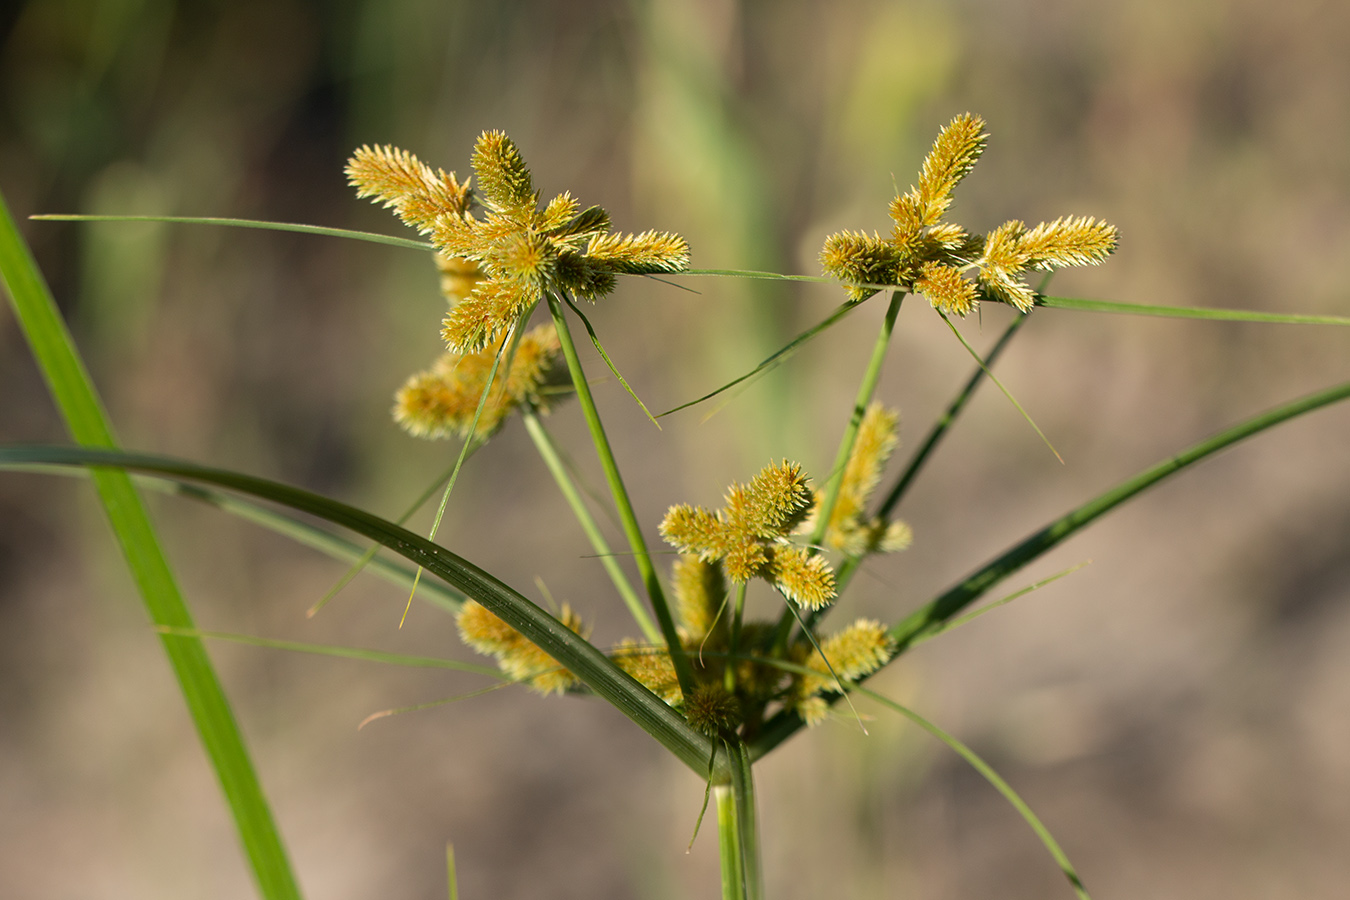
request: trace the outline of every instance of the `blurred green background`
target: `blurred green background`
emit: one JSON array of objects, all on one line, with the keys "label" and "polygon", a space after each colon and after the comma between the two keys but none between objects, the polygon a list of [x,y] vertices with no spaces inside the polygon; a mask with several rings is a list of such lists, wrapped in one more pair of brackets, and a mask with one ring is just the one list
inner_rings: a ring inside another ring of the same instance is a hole
[{"label": "blurred green background", "polygon": [[[837,228],[887,228],[886,201],[909,182],[938,127],[965,109],[987,117],[991,148],[958,194],[953,217],[973,229],[1070,213],[1102,216],[1121,227],[1122,247],[1104,268],[1060,276],[1055,292],[1121,301],[1350,314],[1350,6],[1334,3],[987,0],[956,2],[570,2],[39,0],[0,6],[0,186],[16,216],[56,212],[243,216],[404,233],[390,215],[354,198],[341,169],[354,146],[389,142],[463,175],[478,132],[501,127],[517,141],[546,196],[565,190],[609,209],[620,230],[677,229],[691,241],[694,264],[817,274],[820,242]],[[1019,577],[1011,589],[1090,558],[1093,565],[907,657],[877,682],[984,753],[1042,814],[1097,897],[1338,897],[1350,870],[1350,452],[1350,412],[1333,408],[1240,447],[1116,514]],[[703,784],[600,702],[507,692],[354,728],[369,712],[453,696],[477,686],[466,678],[213,644],[309,897],[444,897],[443,845],[456,844],[463,897],[712,897],[718,865],[710,827],[686,856]],[[25,229],[128,446],[280,477],[395,516],[456,449],[406,438],[387,417],[393,389],[436,354],[442,303],[427,255],[304,235],[189,226],[28,223]],[[0,482],[0,887],[5,897],[241,897],[252,891],[233,833],[168,671],[86,484],[6,474]],[[1068,460],[1061,467],[998,392],[982,393],[902,510],[917,534],[910,552],[868,564],[840,614],[895,619],[1030,529],[1150,463],[1246,415],[1347,376],[1345,330],[1197,323],[1040,310],[1001,363],[1000,374]],[[875,710],[869,738],[842,720],[800,737],[761,765],[760,797],[770,897],[1068,897],[1062,878],[1018,818],[984,782],[915,730]],[[652,527],[675,501],[716,505],[725,485],[784,455],[824,473],[882,311],[874,301],[709,419],[694,409],[654,430],[611,378],[597,390],[638,508]],[[362,578],[313,621],[303,613],[344,568],[211,510],[153,497],[153,511],[203,628],[468,658],[446,616],[419,606],[399,632],[402,591]],[[669,408],[738,375],[841,301],[837,289],[684,278],[678,287],[632,279],[594,309],[593,321],[620,369],[652,408]],[[609,643],[633,631],[518,425],[512,423],[467,468],[440,534],[445,543],[534,597],[571,602]],[[921,300],[909,300],[879,396],[903,410],[902,441],[911,448],[969,370],[970,359]],[[0,442],[65,440],[11,315],[0,313]],[[594,485],[602,485],[574,406],[550,420]],[[992,307],[963,331],[986,349],[1008,318]]]}]

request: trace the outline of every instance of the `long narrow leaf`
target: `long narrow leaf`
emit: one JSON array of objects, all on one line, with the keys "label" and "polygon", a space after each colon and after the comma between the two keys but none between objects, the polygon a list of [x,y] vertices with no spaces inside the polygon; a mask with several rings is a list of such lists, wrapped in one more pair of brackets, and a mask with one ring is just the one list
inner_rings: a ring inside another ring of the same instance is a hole
[{"label": "long narrow leaf", "polygon": [[[1250,418],[1150,468],[1053,521],[980,568],[952,588],[927,603],[889,630],[899,653],[930,636],[996,584],[1051,549],[1088,524],[1126,501],[1193,464],[1238,442],[1288,420],[1350,397],[1350,381],[1301,398]],[[752,753],[756,759],[769,752],[793,734],[804,724],[795,713],[780,712],[768,721],[752,746]]]},{"label": "long narrow leaf", "polygon": [[706,771],[712,748],[707,737],[693,730],[679,713],[622,670],[597,649],[538,606],[490,574],[438,544],[368,512],[306,490],[228,470],[216,469],[169,458],[127,453],[114,450],[65,447],[0,447],[0,466],[33,464],[113,467],[213,485],[255,496],[320,518],[377,541],[484,605],[565,667],[702,776]]},{"label": "long narrow leaf", "polygon": [[[161,641],[209,759],[228,802],[259,890],[268,900],[292,900],[301,894],[255,771],[227,699],[199,639],[162,634]],[[73,438],[81,444],[109,448],[117,446],[108,419],[47,286],[0,195],[0,273],[24,333]],[[93,473],[95,486],[151,620],[159,626],[191,628],[194,624],[138,495],[125,472],[103,470]]]},{"label": "long narrow leaf", "polygon": [[97,215],[45,214],[31,216],[31,220],[86,222],[151,222],[224,226],[294,232],[351,239],[423,251],[434,250],[436,246],[427,242],[361,231],[296,223],[289,223],[235,218],[122,215]]},{"label": "long narrow leaf", "polygon": [[1350,317],[1331,315],[1288,314],[1243,310],[1160,306],[1060,297],[1040,297],[1037,305],[1058,309],[1177,318],[1283,324],[1350,325]]},{"label": "long narrow leaf", "polygon": [[1076,894],[1083,900],[1091,900],[1079,876],[1059,844],[1029,806],[994,769],[966,745],[916,712],[877,693],[861,686],[854,686],[853,690],[906,717],[942,742],[959,755],[1005,797],[1032,829],[1065,875]]}]

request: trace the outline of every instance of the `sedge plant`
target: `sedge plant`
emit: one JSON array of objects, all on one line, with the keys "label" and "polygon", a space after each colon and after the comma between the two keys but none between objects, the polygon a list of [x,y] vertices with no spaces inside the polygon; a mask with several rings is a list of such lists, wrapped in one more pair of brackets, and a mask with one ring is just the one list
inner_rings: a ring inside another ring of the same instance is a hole
[{"label": "sedge plant", "polygon": [[[981,158],[988,139],[982,119],[966,113],[942,128],[911,187],[891,198],[889,234],[844,230],[825,238],[820,255],[824,275],[801,278],[835,282],[844,295],[840,308],[749,373],[757,374],[874,297],[887,305],[831,465],[811,474],[801,462],[776,458],[728,487],[717,510],[673,500],[664,512],[636,509],[591,391],[573,328],[579,322],[607,365],[609,358],[582,305],[602,301],[623,275],[786,277],[689,269],[690,249],[679,235],[663,232],[615,233],[606,212],[561,193],[544,203],[518,147],[503,132],[484,132],[473,151],[471,179],[431,167],[401,148],[360,147],[346,172],[357,193],[390,208],[421,240],[376,239],[429,252],[442,277],[444,352],[397,390],[392,418],[414,438],[460,441],[454,473],[469,451],[490,452],[492,437],[519,416],[632,619],[633,636],[604,648],[590,642],[591,625],[565,604],[555,615],[435,540],[336,500],[245,474],[119,450],[76,352],[7,213],[0,239],[0,264],[11,299],[79,447],[0,447],[0,466],[90,467],[220,778],[264,897],[297,896],[295,882],[243,744],[192,624],[125,472],[140,473],[388,577],[455,615],[463,643],[493,661],[493,668],[445,662],[539,692],[608,701],[699,775],[715,808],[724,898],[763,898],[754,764],[786,740],[830,719],[862,722],[846,710],[852,695],[870,695],[947,743],[1014,803],[1080,897],[1087,890],[1057,843],[1013,789],[960,741],[913,711],[874,694],[862,683],[918,644],[970,620],[972,605],[1010,575],[1126,500],[1225,447],[1289,419],[1350,397],[1350,383],[1337,385],[1232,426],[1058,517],[917,608],[891,610],[891,618],[831,622],[830,615],[866,557],[911,547],[917,529],[895,515],[899,504],[969,400],[1025,319],[1044,307],[1346,325],[1350,319],[1159,308],[1048,297],[1030,283],[1032,274],[1104,262],[1118,243],[1116,228],[1091,216],[1067,216],[1032,226],[1013,219],[981,235],[947,219],[955,189]],[[972,375],[893,482],[882,491],[882,476],[898,445],[899,412],[876,395],[904,298],[920,297],[943,319],[966,317],[988,302],[1011,306],[1018,314],[986,360],[976,355]],[[573,400],[584,419],[623,541],[612,546],[546,423],[549,414],[571,414]],[[258,500],[317,517],[402,556],[403,563],[374,558],[348,539],[262,505]],[[777,614],[761,620],[746,615],[751,590],[775,598]],[[643,526],[657,525],[665,547],[648,546]],[[453,503],[453,473],[448,479],[440,504]]]}]

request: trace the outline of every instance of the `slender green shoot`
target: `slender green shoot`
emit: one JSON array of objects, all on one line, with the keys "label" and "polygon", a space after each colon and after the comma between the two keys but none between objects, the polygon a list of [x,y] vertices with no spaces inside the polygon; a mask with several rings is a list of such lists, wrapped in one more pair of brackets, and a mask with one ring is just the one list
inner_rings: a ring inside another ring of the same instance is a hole
[{"label": "slender green shoot", "polygon": [[965,744],[916,712],[871,690],[861,686],[852,686],[853,690],[904,716],[948,746],[990,783],[1013,806],[1035,833],[1064,874],[1077,896],[1083,900],[1091,899],[1074,867],[1054,837],[1026,803],[994,769]]},{"label": "slender green shoot", "polygon": [[[874,344],[873,351],[861,380],[850,416],[841,438],[834,462],[827,477],[822,498],[815,512],[815,525],[807,541],[810,546],[818,548],[822,546],[842,487],[844,472],[853,449],[861,423],[878,383],[898,314],[905,294],[897,290],[892,296]],[[780,652],[786,649],[796,612],[789,602],[777,625],[774,646]],[[819,617],[814,614],[808,617],[808,623],[813,623]],[[809,634],[810,624],[803,624],[804,631]]]},{"label": "slender green shoot", "polygon": [[[273,900],[298,900],[301,894],[275,823],[229,703],[200,639],[161,635],[161,642],[207,755],[229,805],[254,878],[263,897]],[[117,444],[106,413],[47,285],[0,195],[0,275],[23,332],[73,439],[82,445],[114,449]],[[93,482],[151,621],[158,625],[192,628],[194,624],[143,504],[126,472],[99,470],[92,472]]]},{"label": "slender green shoot", "polygon": [[[209,505],[233,516],[268,529],[337,560],[350,562],[370,557],[371,572],[395,585],[410,587],[415,577],[415,568],[364,552],[361,545],[296,518],[229,494],[191,483],[132,475],[136,488],[189,499]],[[439,580],[421,585],[421,595],[424,602],[455,615],[463,605],[464,596]],[[12,471],[86,478],[90,477],[90,470],[51,466],[7,466]]]},{"label": "slender green shoot", "polygon": [[662,643],[661,631],[653,622],[617,560],[574,482],[557,446],[534,409],[526,405],[521,408],[522,421],[541,458],[549,470],[615,587],[647,640],[652,643]]},{"label": "slender green shoot", "polygon": [[962,345],[982,369],[991,382],[995,384],[1033,429],[1062,465],[1064,460],[1040,428],[1011,393],[993,374],[986,363],[958,330],[945,313],[939,312],[940,316]]},{"label": "slender green shoot", "polygon": [[455,858],[453,844],[447,842],[446,849],[447,871],[448,900],[458,900],[458,891]]},{"label": "slender green shoot", "polygon": [[850,301],[839,306],[825,319],[803,332],[757,365],[754,369],[702,396],[677,406],[657,415],[658,419],[698,404],[717,396],[731,388],[755,378],[785,362],[802,346],[826,330],[850,312],[857,308],[860,304]]},{"label": "slender green shoot", "polygon": [[574,387],[625,533],[669,653],[683,694],[690,697],[695,683],[691,665],[685,653],[659,579],[591,393],[559,299],[550,292],[546,297]]},{"label": "slender green shoot", "polygon": [[763,878],[752,763],[744,744],[737,739],[726,743],[728,753],[731,758],[731,776],[732,798],[736,816],[735,826],[741,875],[747,900],[764,900]]},{"label": "slender green shoot", "polygon": [[47,221],[95,222],[151,222],[225,226],[304,233],[322,236],[338,237],[424,251],[434,251],[436,247],[432,243],[361,231],[304,224],[221,217],[198,217],[119,215],[40,214],[30,216],[30,220]]},{"label": "slender green shoot", "polygon": [[570,296],[564,294],[563,299],[572,310],[581,320],[594,346],[606,365],[624,389],[637,404],[650,421],[661,431],[661,426],[645,404],[628,383],[614,364],[602,345],[590,321],[575,303]]},{"label": "slender green shoot", "polygon": [[1061,297],[1039,297],[1038,305],[1056,309],[1175,318],[1184,318],[1217,321],[1252,322],[1276,324],[1350,325],[1350,316],[1275,313],[1245,310],[1161,306]]},{"label": "slender green shoot", "polygon": [[357,726],[357,731],[361,731],[368,725],[376,721],[386,718],[407,713],[418,712],[472,699],[512,686],[515,682],[507,680],[471,691],[422,703],[376,711],[365,717]]},{"label": "slender green shoot", "polygon": [[981,616],[1042,588],[1091,564],[1092,560],[1085,560],[1025,587],[974,611],[948,622],[941,628],[919,641],[911,643],[911,647],[925,641],[954,630],[973,621]]},{"label": "slender green shoot", "polygon": [[178,636],[231,642],[260,648],[327,656],[403,667],[448,669],[480,675],[511,684],[496,668],[444,658],[409,655],[376,650],[259,637],[234,633],[162,626],[155,629],[160,633]]},{"label": "slender green shoot", "polygon": [[716,802],[718,821],[719,851],[721,866],[722,900],[749,900],[745,880],[744,863],[736,796],[730,784],[714,786],[713,792]]},{"label": "slender green shoot", "polygon": [[[367,549],[324,595],[306,611],[306,618],[312,618],[340,592],[376,558],[380,547],[376,544]],[[459,464],[458,458],[455,463],[442,472],[406,509],[400,517],[394,521],[402,526],[417,512],[454,473]],[[477,445],[469,450],[470,455],[481,445]],[[415,573],[409,587],[417,581]]]},{"label": "slender green shoot", "polygon": [[1013,318],[988,355],[976,368],[962,389],[935,423],[927,436],[879,507],[878,516],[887,520],[894,511],[937,445],[958,417],[995,362],[1014,336],[1029,319],[1027,315],[1017,314]]}]

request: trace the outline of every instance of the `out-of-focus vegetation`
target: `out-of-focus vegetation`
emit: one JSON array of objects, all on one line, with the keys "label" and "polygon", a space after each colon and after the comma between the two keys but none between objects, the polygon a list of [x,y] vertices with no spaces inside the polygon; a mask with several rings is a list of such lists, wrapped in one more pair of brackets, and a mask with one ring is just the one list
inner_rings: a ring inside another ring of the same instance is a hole
[{"label": "out-of-focus vegetation", "polygon": [[[997,139],[956,203],[971,228],[1083,210],[1114,221],[1126,238],[1109,268],[1062,276],[1056,292],[1117,300],[1347,314],[1350,294],[1350,9],[1324,4],[1128,2],[1101,7],[1044,2],[884,3],[547,3],[35,0],[0,10],[0,183],[15,212],[220,214],[392,231],[389,217],[351,196],[341,166],[356,145],[393,143],[464,175],[474,135],[502,127],[520,144],[542,189],[605,205],[619,229],[668,228],[689,238],[694,264],[815,273],[821,237],[841,227],[885,227],[884,201],[914,169],[936,127],[966,108],[983,113]],[[1094,564],[908,659],[883,685],[978,748],[1036,805],[1098,895],[1335,897],[1345,879],[1350,613],[1350,419],[1335,410],[1271,433],[1132,507],[1046,560],[1043,575],[1091,557]],[[521,691],[353,727],[372,711],[463,693],[465,681],[221,645],[213,647],[310,896],[438,895],[444,842],[455,841],[464,896],[686,896],[716,879],[710,839],[683,855],[702,787],[617,716],[583,699],[547,704]],[[303,483],[396,515],[454,451],[406,438],[387,417],[393,389],[437,351],[442,304],[429,256],[300,235],[183,226],[32,224],[27,231],[129,447],[189,456]],[[173,685],[85,485],[9,475],[0,479],[0,878],[5,895],[240,896],[250,888],[233,836]],[[1108,317],[1038,310],[999,370],[1069,462],[1062,468],[996,392],[980,397],[904,511],[916,543],[902,558],[868,565],[865,613],[894,617],[1021,533],[1154,459],[1248,413],[1345,376],[1342,332]],[[771,897],[837,894],[836,870],[862,895],[1039,897],[1065,888],[1017,819],[984,785],[899,722],[879,718],[869,739],[844,726],[818,730],[766,762],[760,789]],[[837,366],[873,332],[878,307],[836,329],[710,420],[686,411],[656,432],[613,381],[596,387],[651,534],[668,504],[690,498],[714,506],[720,487],[783,455],[824,470],[858,373]],[[181,500],[154,507],[204,627],[427,653],[461,652],[449,618],[421,608],[396,632],[404,594],[362,579],[313,621],[302,615],[342,567]],[[592,317],[621,371],[653,408],[674,406],[741,373],[842,299],[828,287],[684,279],[697,292],[630,279]],[[565,511],[517,425],[469,465],[440,535],[462,555],[585,614],[618,606]],[[942,324],[906,308],[880,396],[903,409],[902,441],[911,446],[970,365]],[[60,426],[13,322],[0,316],[0,441],[61,440]],[[598,484],[580,424],[564,410],[552,424]],[[987,346],[1006,315],[994,309],[966,332]]]}]

